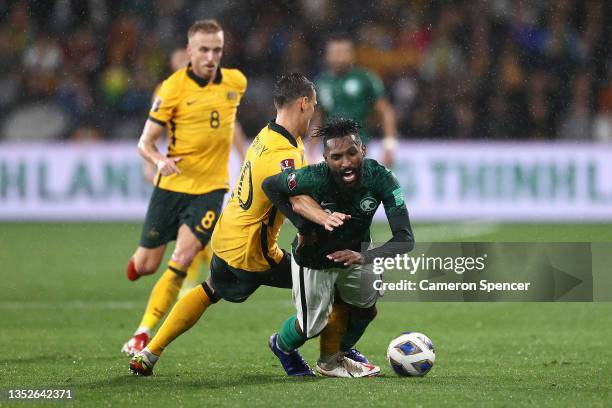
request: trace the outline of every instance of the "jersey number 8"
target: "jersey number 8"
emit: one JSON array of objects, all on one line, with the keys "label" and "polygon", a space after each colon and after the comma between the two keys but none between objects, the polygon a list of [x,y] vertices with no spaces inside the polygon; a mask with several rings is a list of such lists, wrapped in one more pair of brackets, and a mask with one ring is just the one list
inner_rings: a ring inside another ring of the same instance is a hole
[{"label": "jersey number 8", "polygon": [[201,220],[200,225],[202,228],[207,230],[211,228],[216,218],[216,215],[214,211],[210,210],[208,210],[205,214],[203,218]]},{"label": "jersey number 8", "polygon": [[220,116],[218,111],[214,110],[212,110],[210,116],[210,124],[211,128],[215,128],[213,129],[219,128],[220,124]]}]

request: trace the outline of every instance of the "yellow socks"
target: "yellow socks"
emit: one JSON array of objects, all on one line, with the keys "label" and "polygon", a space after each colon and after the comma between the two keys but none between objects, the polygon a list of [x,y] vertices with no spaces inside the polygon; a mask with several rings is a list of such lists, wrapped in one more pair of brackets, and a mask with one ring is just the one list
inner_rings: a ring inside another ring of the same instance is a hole
[{"label": "yellow socks", "polygon": [[347,304],[334,302],[331,314],[329,316],[327,325],[320,335],[320,350],[321,360],[323,361],[338,353],[340,349],[340,342],[343,335],[346,330],[348,317],[349,307]]},{"label": "yellow socks", "polygon": [[153,288],[142,320],[138,329],[146,328],[150,331],[154,329],[173,303],[175,302],[186,275],[185,269],[171,260],[168,264],[168,268],[159,279]]},{"label": "yellow socks", "polygon": [[204,312],[212,303],[201,284],[190,291],[177,302],[155,336],[147,346],[148,350],[155,355],[159,356],[162,352],[174,339],[193,326],[199,319]]}]

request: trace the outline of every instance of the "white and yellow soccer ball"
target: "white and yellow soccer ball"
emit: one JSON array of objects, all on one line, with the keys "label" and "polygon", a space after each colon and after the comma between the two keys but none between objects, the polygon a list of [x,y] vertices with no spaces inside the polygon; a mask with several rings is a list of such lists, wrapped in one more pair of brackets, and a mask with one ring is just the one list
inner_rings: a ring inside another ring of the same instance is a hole
[{"label": "white and yellow soccer ball", "polygon": [[426,335],[416,332],[405,332],[390,342],[387,352],[387,358],[392,368],[398,375],[403,376],[419,377],[427,374],[433,366],[435,361],[435,351],[433,343]]}]

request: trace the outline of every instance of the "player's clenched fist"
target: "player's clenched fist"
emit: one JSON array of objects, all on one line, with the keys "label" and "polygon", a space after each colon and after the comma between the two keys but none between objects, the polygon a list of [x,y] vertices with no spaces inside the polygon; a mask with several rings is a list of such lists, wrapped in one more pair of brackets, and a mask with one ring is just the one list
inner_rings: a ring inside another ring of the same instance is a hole
[{"label": "player's clenched fist", "polygon": [[183,157],[172,157],[170,158],[164,158],[157,161],[156,165],[158,170],[162,176],[168,176],[175,173],[180,174],[181,172],[177,165],[177,164]]}]

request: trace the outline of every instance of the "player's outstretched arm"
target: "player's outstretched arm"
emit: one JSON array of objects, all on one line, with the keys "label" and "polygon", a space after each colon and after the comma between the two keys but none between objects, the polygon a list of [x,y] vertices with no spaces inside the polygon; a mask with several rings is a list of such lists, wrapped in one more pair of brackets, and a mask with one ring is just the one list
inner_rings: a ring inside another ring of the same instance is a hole
[{"label": "player's outstretched arm", "polygon": [[329,231],[342,225],[346,220],[351,219],[349,215],[338,213],[327,214],[316,201],[309,196],[305,196],[299,189],[295,189],[289,192],[286,186],[287,177],[295,176],[295,173],[284,173],[286,172],[266,178],[262,184],[262,189],[274,206],[278,208],[297,228],[300,234],[304,234],[310,229],[310,225],[309,221],[322,226]]},{"label": "player's outstretched arm", "polygon": [[332,231],[336,228],[341,226],[350,219],[350,215],[337,212],[329,213],[325,212],[319,204],[311,197],[307,195],[290,196],[289,198],[293,211],[312,222],[322,226],[328,231]]},{"label": "player's outstretched arm", "polygon": [[264,192],[275,207],[292,222],[300,234],[304,235],[311,229],[308,221],[294,211],[290,202],[288,194],[279,187],[279,176],[284,179],[285,177],[284,173],[279,173],[281,174],[268,177],[262,182],[262,188]]},{"label": "player's outstretched arm", "polygon": [[138,143],[138,150],[142,157],[155,165],[157,169],[164,177],[174,173],[180,173],[177,163],[183,158],[179,157],[166,157],[159,152],[156,145],[157,142],[163,134],[164,127],[157,123],[149,119],[148,119],[145,124],[142,134]]}]

